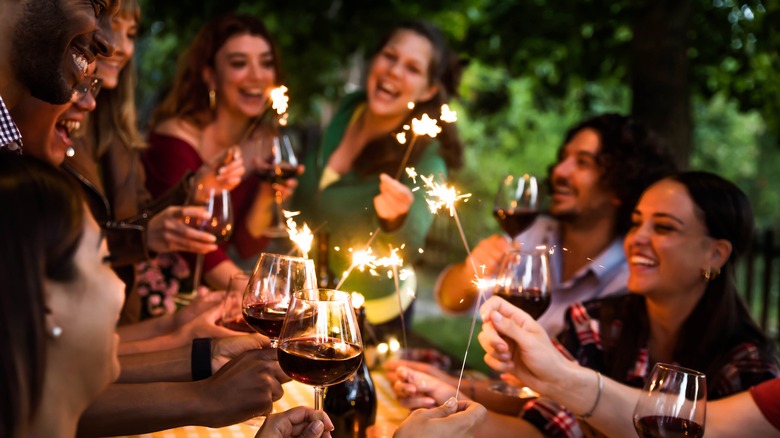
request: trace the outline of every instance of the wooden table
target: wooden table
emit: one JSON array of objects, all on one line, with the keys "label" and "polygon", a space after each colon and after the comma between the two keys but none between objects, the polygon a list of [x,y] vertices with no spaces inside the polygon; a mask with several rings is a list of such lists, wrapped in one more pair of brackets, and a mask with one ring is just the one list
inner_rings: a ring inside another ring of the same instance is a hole
[{"label": "wooden table", "polygon": [[[239,438],[254,437],[259,427],[247,425],[243,423],[217,429],[198,426],[187,426],[158,432],[151,434],[136,435],[133,437],[146,438]],[[375,385],[378,405],[376,423],[388,423],[397,425],[407,417],[409,411],[398,403],[389,382],[382,371],[372,371],[372,377]],[[281,412],[296,406],[313,406],[313,387],[292,381],[283,385],[284,391],[284,396],[274,404],[274,412]]]}]

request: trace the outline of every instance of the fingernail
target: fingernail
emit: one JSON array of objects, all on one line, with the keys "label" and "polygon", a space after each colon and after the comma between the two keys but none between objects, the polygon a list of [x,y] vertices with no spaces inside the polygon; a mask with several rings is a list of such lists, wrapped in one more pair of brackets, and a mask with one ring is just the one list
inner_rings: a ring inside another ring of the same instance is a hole
[{"label": "fingernail", "polygon": [[457,406],[457,400],[455,397],[451,397],[446,401],[444,405],[448,408],[451,409]]},{"label": "fingernail", "polygon": [[500,324],[503,320],[504,317],[498,312],[493,312],[491,315],[491,321],[494,323]]},{"label": "fingernail", "polygon": [[324,423],[319,420],[315,420],[310,427],[310,431],[314,434],[317,435],[321,434],[324,429]]}]

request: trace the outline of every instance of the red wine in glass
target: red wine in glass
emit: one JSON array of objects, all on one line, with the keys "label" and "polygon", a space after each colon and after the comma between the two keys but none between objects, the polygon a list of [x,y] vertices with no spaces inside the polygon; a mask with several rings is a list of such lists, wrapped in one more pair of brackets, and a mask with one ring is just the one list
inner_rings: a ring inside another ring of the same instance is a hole
[{"label": "red wine in glass", "polygon": [[288,163],[281,163],[265,169],[259,169],[255,172],[262,180],[274,183],[279,183],[297,176],[298,167]]},{"label": "red wine in glass", "polygon": [[277,338],[279,337],[286,313],[286,307],[282,306],[280,302],[272,303],[257,303],[246,306],[243,310],[243,315],[246,322],[252,328],[258,332],[272,338]]},{"label": "red wine in glass", "polygon": [[206,232],[215,236],[217,240],[217,244],[226,242],[231,237],[233,225],[232,222],[232,217],[214,216],[208,219],[199,220],[191,217],[187,224],[196,229]]},{"label": "red wine in glass", "polygon": [[528,209],[517,209],[511,208],[507,209],[499,208],[495,208],[493,214],[503,231],[509,235],[513,239],[519,235],[528,228],[532,224],[539,214],[539,211]]},{"label": "red wine in glass", "polygon": [[254,333],[255,331],[245,320],[243,316],[240,316],[226,320],[220,319],[217,324],[234,331],[242,332],[247,333]]},{"label": "red wine in glass", "polygon": [[324,386],[332,385],[344,381],[357,370],[361,363],[361,354],[362,350],[360,346],[332,338],[323,339],[311,337],[285,339],[279,344],[278,357],[280,366],[285,373],[295,380],[309,385]]},{"label": "red wine in glass", "polygon": [[543,293],[541,289],[537,287],[523,289],[517,288],[501,289],[496,291],[495,295],[505,299],[515,306],[523,310],[536,320],[550,307],[551,300],[549,292]]},{"label": "red wine in glass", "polygon": [[699,423],[682,418],[653,415],[640,418],[635,421],[635,428],[640,438],[701,438],[704,434],[704,429]]}]

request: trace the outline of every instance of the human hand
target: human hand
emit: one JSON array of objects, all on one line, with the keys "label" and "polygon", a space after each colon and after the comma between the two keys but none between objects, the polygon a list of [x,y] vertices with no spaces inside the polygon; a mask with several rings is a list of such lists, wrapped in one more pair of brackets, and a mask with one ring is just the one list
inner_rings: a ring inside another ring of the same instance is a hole
[{"label": "human hand", "polygon": [[481,306],[480,311],[483,321],[482,330],[478,336],[479,341],[486,352],[484,359],[487,365],[495,370],[503,373],[502,380],[516,386],[526,385],[541,393],[545,393],[552,384],[558,383],[561,378],[570,374],[576,365],[565,357],[555,346],[544,329],[528,314],[500,297],[491,297]]},{"label": "human hand", "polygon": [[388,379],[392,384],[392,388],[401,404],[411,410],[422,408],[431,408],[440,405],[455,394],[456,390],[454,387],[432,375],[403,366],[398,366],[393,370],[392,374],[388,373]]},{"label": "human hand", "polygon": [[239,336],[225,337],[212,340],[212,372],[215,373],[228,362],[251,350],[268,349],[272,352],[276,350],[270,350],[270,340],[266,337],[259,334],[246,334]]},{"label": "human hand", "polygon": [[407,214],[414,201],[414,195],[408,187],[395,179],[386,174],[382,173],[380,176],[380,185],[379,183],[380,194],[374,197],[373,201],[376,213],[379,218],[386,221],[391,222]]},{"label": "human hand", "polygon": [[429,409],[419,409],[413,412],[401,424],[394,434],[394,438],[431,437],[437,436],[450,438],[469,437],[475,437],[475,428],[487,418],[487,411],[481,404],[468,400],[457,401],[453,398],[449,398],[443,405]]},{"label": "human hand", "polygon": [[188,216],[203,220],[207,220],[209,216],[205,208],[196,206],[183,207],[179,206],[170,206],[164,210],[153,216],[146,226],[146,243],[151,250],[159,253],[178,252],[193,252],[203,254],[217,250],[216,237],[209,233],[197,230],[183,223],[182,217]]},{"label": "human hand", "polygon": [[[210,307],[207,305],[212,303],[203,304],[204,310],[177,328],[174,333],[178,337],[189,340],[197,338],[212,338],[233,337],[243,334],[243,332],[238,332],[217,324],[223,313],[221,303],[215,303]],[[198,311],[196,309],[191,312],[194,314]]]},{"label": "human hand", "polygon": [[204,163],[195,173],[192,185],[196,186],[203,184],[209,187],[222,188],[227,190],[231,190],[241,183],[241,179],[246,171],[241,151],[238,147],[233,146],[219,154],[208,163]]},{"label": "human hand", "polygon": [[[282,201],[288,199],[293,193],[298,184],[298,180],[294,178],[290,178],[285,180],[280,183],[273,183],[272,188],[275,192],[275,197],[277,193],[281,197]],[[304,165],[297,165],[296,175],[301,175],[304,171]]]},{"label": "human hand", "polygon": [[197,382],[202,384],[203,403],[208,404],[210,415],[204,417],[205,425],[211,427],[220,427],[242,421],[255,416],[269,414],[273,408],[273,402],[281,398],[283,394],[282,383],[289,380],[278,365],[275,349],[264,349],[247,351],[228,363],[215,374],[207,379]]},{"label": "human hand", "polygon": [[475,248],[471,251],[471,255],[466,259],[466,267],[471,268],[472,264],[477,267],[480,276],[487,277],[491,277],[497,274],[501,260],[512,248],[511,243],[506,237],[500,235],[494,234],[480,241]]},{"label": "human hand", "polygon": [[186,306],[179,309],[173,314],[174,322],[174,330],[178,330],[205,312],[221,305],[225,295],[224,291],[209,291],[207,287],[201,286],[198,290],[194,299]]},{"label": "human hand", "polygon": [[280,413],[270,414],[256,434],[254,438],[283,438],[292,437],[307,438],[330,437],[330,432],[334,430],[334,426],[324,411],[316,411],[311,408],[299,406]]}]

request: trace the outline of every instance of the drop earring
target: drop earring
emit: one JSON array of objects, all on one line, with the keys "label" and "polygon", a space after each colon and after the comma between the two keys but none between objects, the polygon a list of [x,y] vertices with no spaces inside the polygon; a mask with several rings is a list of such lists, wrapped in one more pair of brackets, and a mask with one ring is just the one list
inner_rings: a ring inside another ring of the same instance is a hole
[{"label": "drop earring", "polygon": [[211,111],[215,110],[216,106],[216,92],[214,89],[210,89],[208,94],[209,100],[209,104]]}]

